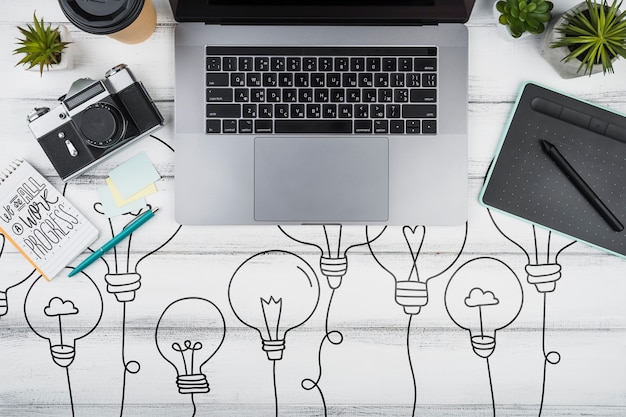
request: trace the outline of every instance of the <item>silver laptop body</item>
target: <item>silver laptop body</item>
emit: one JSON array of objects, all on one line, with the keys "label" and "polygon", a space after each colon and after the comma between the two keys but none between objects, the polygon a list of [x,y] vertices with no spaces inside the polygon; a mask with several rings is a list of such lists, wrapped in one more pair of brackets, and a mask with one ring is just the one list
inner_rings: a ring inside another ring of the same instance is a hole
[{"label": "silver laptop body", "polygon": [[[461,23],[370,25],[349,24],[257,24],[249,19],[243,25],[230,18],[227,23],[207,23],[189,7],[181,11],[184,0],[172,1],[173,12],[179,22],[175,34],[175,201],[176,221],[186,225],[323,223],[362,224],[394,224],[455,225],[467,219],[467,151],[468,38],[466,26]],[[309,133],[232,133],[207,134],[207,45],[256,47],[273,46],[301,47],[362,46],[373,47],[424,46],[437,47],[437,134]],[[471,1],[463,13],[469,16]]]}]

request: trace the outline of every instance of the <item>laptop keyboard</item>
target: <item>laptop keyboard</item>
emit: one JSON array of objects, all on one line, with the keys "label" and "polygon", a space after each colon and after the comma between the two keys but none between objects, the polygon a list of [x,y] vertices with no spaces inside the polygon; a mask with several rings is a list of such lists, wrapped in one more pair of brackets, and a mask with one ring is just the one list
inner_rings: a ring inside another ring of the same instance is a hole
[{"label": "laptop keyboard", "polygon": [[437,47],[220,47],[206,46],[206,134],[319,134],[323,133],[348,134],[433,134],[437,132]]}]

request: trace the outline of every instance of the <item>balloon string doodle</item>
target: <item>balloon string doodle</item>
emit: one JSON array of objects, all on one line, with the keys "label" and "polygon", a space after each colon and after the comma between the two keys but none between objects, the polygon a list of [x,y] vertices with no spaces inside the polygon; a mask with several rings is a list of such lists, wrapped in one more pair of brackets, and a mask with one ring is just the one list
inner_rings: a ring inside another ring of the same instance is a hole
[{"label": "balloon string doodle", "polygon": [[126,302],[121,303],[123,307],[122,316],[122,338],[121,345],[122,357],[122,361],[124,368],[123,376],[122,381],[122,393],[120,413],[120,417],[123,416],[125,400],[126,383],[127,375],[128,373],[133,374],[137,374],[140,370],[140,364],[136,361],[132,360],[127,362],[125,355],[125,346],[126,324]]},{"label": "balloon string doodle", "polygon": [[546,353],[546,315],[547,293],[543,293],[543,312],[542,335],[542,350],[544,357],[543,376],[542,383],[542,387],[541,398],[538,417],[541,417],[544,403],[544,401],[546,384],[547,364],[555,365],[559,363],[561,358],[560,353],[556,351],[551,351]]},{"label": "balloon string doodle", "polygon": [[322,352],[325,342],[327,341],[333,345],[340,345],[343,341],[343,336],[341,332],[336,330],[329,331],[329,319],[330,311],[335,292],[335,289],[332,289],[326,313],[325,324],[325,333],[319,346],[318,353],[318,375],[315,380],[308,378],[302,380],[301,385],[303,389],[309,391],[315,388],[320,396],[321,399],[325,417],[327,416],[327,407],[322,389],[319,384],[322,377],[322,372],[323,368],[322,363]]},{"label": "balloon string doodle", "polygon": [[490,388],[492,404],[492,407],[493,417],[496,417],[496,412],[495,397],[494,393],[492,377],[491,373],[490,366],[489,358],[487,356],[486,360],[488,376]]},{"label": "balloon string doodle", "polygon": [[414,315],[410,314],[407,327],[407,336],[406,340],[407,350],[407,355],[411,374],[413,383],[414,395],[413,401],[412,416],[415,417],[416,415],[417,401],[418,399],[417,384],[415,372],[413,365],[412,360],[410,345],[410,334],[412,319]]}]

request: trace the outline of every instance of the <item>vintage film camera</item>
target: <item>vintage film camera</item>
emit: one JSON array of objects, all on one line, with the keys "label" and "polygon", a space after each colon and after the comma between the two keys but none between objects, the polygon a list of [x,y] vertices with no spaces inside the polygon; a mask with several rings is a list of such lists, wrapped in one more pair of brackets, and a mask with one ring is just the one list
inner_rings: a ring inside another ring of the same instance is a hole
[{"label": "vintage film camera", "polygon": [[121,64],[107,71],[103,80],[79,79],[73,83],[68,93],[60,98],[60,105],[52,109],[46,107],[36,108],[27,116],[29,127],[55,168],[60,177],[65,181],[77,177],[92,167],[125,148],[136,140],[149,134],[163,125],[163,118],[152,100],[140,82],[136,81],[131,72],[125,64]]}]

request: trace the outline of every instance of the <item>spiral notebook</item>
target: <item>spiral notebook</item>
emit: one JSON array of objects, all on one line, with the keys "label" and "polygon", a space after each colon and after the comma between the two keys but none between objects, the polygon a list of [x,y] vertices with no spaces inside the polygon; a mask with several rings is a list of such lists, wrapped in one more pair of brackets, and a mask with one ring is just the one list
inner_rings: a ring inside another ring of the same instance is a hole
[{"label": "spiral notebook", "polygon": [[0,231],[26,258],[45,279],[50,280],[56,276],[73,260],[98,238],[98,229],[85,218],[80,212],[29,163],[21,159],[17,159],[0,171]]},{"label": "spiral notebook", "polygon": [[527,83],[522,88],[494,160],[489,170],[479,200],[487,207],[552,230],[595,247],[626,258],[626,231],[617,231],[613,229],[575,185],[542,148],[542,141],[548,141],[556,147],[573,168],[622,224],[626,224],[626,128],[626,117],[616,112],[533,83]]}]

